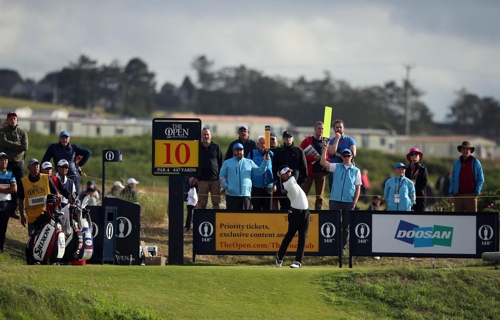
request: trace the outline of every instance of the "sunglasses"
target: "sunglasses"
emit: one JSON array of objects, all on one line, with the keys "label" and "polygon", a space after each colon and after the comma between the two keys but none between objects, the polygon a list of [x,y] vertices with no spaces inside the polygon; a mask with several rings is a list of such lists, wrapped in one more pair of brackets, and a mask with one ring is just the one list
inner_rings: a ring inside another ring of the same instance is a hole
[{"label": "sunglasses", "polygon": [[270,140],[275,141],[277,139],[275,137],[271,137]]},{"label": "sunglasses", "polygon": [[61,168],[67,169],[70,167],[66,166],[58,166]]},{"label": "sunglasses", "polygon": [[348,158],[352,156],[349,154],[342,154],[343,159],[344,158]]},{"label": "sunglasses", "polygon": [[417,153],[411,153],[410,156],[418,156],[421,154]]}]

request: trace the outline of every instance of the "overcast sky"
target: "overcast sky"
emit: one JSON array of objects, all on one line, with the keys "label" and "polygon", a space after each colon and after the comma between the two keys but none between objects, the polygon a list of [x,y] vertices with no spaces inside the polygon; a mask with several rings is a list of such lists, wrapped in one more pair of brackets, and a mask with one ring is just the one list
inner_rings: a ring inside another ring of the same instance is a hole
[{"label": "overcast sky", "polygon": [[189,65],[195,56],[202,54],[215,61],[215,68],[243,64],[271,76],[278,75],[293,79],[303,75],[309,80],[322,77],[324,69],[330,71],[334,78],[345,80],[354,86],[380,85],[389,80],[401,81],[405,76],[405,64],[412,63],[411,80],[426,93],[423,100],[435,115],[437,121],[444,120],[457,90],[465,88],[471,92],[500,99],[500,0],[467,1],[463,0],[433,1],[360,0],[356,1],[314,0],[188,1],[149,0],[145,1],[15,1],[0,0],[0,67],[18,70],[22,77],[41,78],[48,72],[61,69],[84,53],[106,65],[116,58],[123,65],[136,56],[142,58],[156,74],[159,86],[168,81],[179,85],[186,74],[197,80]]}]

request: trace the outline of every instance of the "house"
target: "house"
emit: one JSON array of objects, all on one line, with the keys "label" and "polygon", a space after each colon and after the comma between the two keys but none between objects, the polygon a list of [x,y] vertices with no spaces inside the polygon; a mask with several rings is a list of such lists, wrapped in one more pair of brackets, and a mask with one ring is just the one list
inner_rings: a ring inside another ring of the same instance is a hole
[{"label": "house", "polygon": [[[348,128],[345,133],[347,135],[355,139],[357,148],[364,148],[389,152],[395,152],[396,144],[397,139],[401,137],[394,134],[394,133],[387,130],[364,128]],[[290,129],[294,135],[295,139],[301,141],[308,136],[314,134],[314,124],[310,127],[290,127]],[[336,135],[332,127],[329,135],[332,138]]]},{"label": "house", "polygon": [[463,141],[469,141],[475,148],[474,156],[478,158],[491,158],[495,157],[496,143],[495,141],[478,136],[424,136],[420,137],[402,137],[396,141],[396,153],[406,154],[410,148],[417,147],[427,156],[431,156],[441,158],[455,158],[460,156],[456,146],[461,145]]},{"label": "house", "polygon": [[260,136],[265,134],[265,126],[267,125],[271,126],[271,131],[280,137],[283,131],[287,130],[290,126],[290,122],[280,117],[251,116],[251,115],[244,116],[228,115],[208,115],[189,113],[173,113],[168,116],[170,118],[199,118],[202,122],[202,127],[208,127],[214,136],[237,137],[238,126],[245,125],[249,127],[250,135],[251,139],[255,140]]}]

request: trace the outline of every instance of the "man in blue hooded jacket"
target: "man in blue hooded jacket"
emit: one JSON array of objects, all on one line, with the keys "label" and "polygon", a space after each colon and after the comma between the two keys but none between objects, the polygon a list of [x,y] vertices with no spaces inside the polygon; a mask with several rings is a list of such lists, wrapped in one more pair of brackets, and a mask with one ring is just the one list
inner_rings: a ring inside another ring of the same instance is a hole
[{"label": "man in blue hooded jacket", "polygon": [[[270,163],[271,168],[263,174],[258,174],[256,171],[251,173],[252,180],[251,203],[254,211],[263,210],[271,210],[271,197],[273,192],[274,180],[272,169],[272,164]],[[253,160],[257,166],[261,166],[266,152],[270,153],[271,161],[274,155],[273,151],[265,150],[265,136],[259,136],[257,144],[257,148],[249,153],[246,158]]]},{"label": "man in blue hooded jacket", "polygon": [[481,192],[483,185],[485,181],[481,164],[479,160],[471,155],[475,150],[468,141],[465,141],[456,148],[462,155],[453,165],[450,182],[449,194],[454,202],[454,212],[477,212],[477,198]]},{"label": "man in blue hooded jacket", "polygon": [[266,171],[271,170],[270,153],[265,153],[261,166],[257,166],[252,160],[244,158],[244,146],[240,143],[233,144],[233,157],[225,161],[224,162],[220,171],[219,178],[221,185],[221,195],[226,195],[226,209],[233,210],[248,210],[250,207],[252,184],[252,173],[263,175]]}]

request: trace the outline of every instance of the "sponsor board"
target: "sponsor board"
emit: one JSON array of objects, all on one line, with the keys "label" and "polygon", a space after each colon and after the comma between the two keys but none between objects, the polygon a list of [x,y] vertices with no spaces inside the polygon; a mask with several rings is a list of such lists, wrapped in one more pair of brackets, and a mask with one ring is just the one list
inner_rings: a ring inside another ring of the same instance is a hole
[{"label": "sponsor board", "polygon": [[[252,254],[275,255],[288,229],[288,213],[272,211],[266,212],[228,212],[221,210],[196,210],[194,217],[193,233],[194,241],[193,251],[194,255],[199,254]],[[340,219],[338,211],[311,211],[308,233],[305,245],[305,254],[325,256],[330,255],[337,255],[340,251]],[[292,254],[297,251],[298,241],[298,234],[296,233],[287,250],[287,254]]]}]

